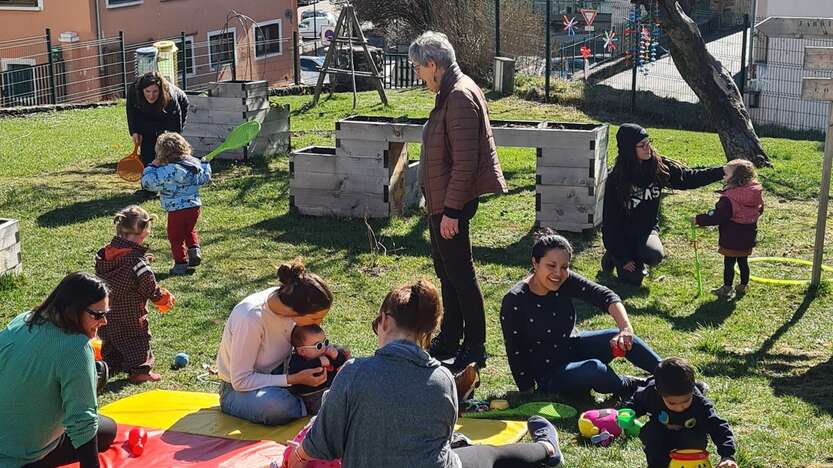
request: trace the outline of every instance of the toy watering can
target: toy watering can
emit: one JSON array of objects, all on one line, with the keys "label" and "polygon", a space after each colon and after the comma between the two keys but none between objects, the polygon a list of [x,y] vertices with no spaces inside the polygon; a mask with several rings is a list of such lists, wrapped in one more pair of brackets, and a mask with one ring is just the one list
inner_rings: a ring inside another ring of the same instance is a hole
[{"label": "toy watering can", "polygon": [[709,460],[709,455],[706,450],[698,449],[678,449],[670,451],[670,459],[669,468],[713,468]]}]

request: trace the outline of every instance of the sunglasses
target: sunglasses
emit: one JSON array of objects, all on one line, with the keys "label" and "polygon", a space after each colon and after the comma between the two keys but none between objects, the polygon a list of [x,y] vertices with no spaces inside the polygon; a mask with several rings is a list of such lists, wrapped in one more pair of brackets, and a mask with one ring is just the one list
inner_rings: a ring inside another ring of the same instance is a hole
[{"label": "sunglasses", "polygon": [[104,311],[99,311],[88,308],[84,310],[96,320],[101,320],[105,318],[110,313],[110,309],[102,310]]},{"label": "sunglasses", "polygon": [[648,149],[651,145],[652,141],[650,139],[648,142],[640,143],[634,146],[637,148],[644,149]]},{"label": "sunglasses", "polygon": [[330,343],[328,339],[325,339],[316,343],[312,345],[305,345],[296,347],[299,349],[302,348],[313,348],[319,351],[320,351],[329,346],[329,342]]},{"label": "sunglasses", "polygon": [[372,329],[375,335],[379,336],[378,335],[378,327],[383,315],[391,315],[391,314],[384,312],[380,312],[380,314],[373,320],[372,325]]}]

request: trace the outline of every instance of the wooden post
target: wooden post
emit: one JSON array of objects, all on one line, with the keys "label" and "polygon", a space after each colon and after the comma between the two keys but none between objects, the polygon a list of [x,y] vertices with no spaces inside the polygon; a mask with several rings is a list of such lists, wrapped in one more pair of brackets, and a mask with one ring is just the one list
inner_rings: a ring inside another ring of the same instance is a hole
[{"label": "wooden post", "polygon": [[[831,178],[831,166],[833,166],[833,78],[802,78],[801,99],[829,101],[830,107],[825,143],[825,149],[822,172],[812,270],[810,288],[816,288],[820,284],[828,207]],[[768,37],[784,37],[801,39],[828,38],[833,34],[833,18],[770,17],[759,24],[757,29]],[[833,47],[804,47],[804,68],[808,70],[833,70]]]}]

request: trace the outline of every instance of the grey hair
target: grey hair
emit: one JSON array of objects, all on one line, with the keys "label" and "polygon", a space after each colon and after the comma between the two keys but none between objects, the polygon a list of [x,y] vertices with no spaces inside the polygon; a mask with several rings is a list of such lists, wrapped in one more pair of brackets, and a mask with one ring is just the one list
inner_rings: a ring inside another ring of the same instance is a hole
[{"label": "grey hair", "polygon": [[446,35],[440,32],[426,31],[412,42],[409,48],[409,59],[413,62],[421,66],[426,66],[429,60],[433,60],[440,69],[447,69],[452,65],[456,63],[456,55],[454,50]]}]

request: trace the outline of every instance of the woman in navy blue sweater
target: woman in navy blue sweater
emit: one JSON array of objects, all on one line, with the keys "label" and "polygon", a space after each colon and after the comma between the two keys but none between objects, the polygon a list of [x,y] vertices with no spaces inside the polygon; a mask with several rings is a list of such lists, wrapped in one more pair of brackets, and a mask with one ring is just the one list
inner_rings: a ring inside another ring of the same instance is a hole
[{"label": "woman in navy blue sweater", "polygon": [[[565,238],[548,230],[534,242],[532,253],[533,273],[516,284],[503,298],[500,318],[509,364],[518,389],[523,392],[537,390],[552,393],[572,394],[586,392],[591,388],[601,393],[612,393],[622,398],[629,397],[639,384],[643,383],[642,379],[617,375],[609,365],[614,357],[614,349],[620,350],[631,363],[652,374],[660,360],[659,356],[639,338],[635,336],[626,311],[620,299],[612,290],[588,280],[569,270],[573,247]],[[610,313],[618,328],[579,333],[575,328],[576,314],[572,298],[580,299]]]}]

